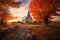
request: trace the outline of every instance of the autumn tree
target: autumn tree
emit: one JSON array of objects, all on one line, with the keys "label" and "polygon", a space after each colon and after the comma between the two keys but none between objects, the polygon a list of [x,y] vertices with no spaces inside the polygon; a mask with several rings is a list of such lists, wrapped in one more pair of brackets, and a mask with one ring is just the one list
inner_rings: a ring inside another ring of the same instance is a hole
[{"label": "autumn tree", "polygon": [[20,3],[22,2],[17,2],[14,0],[0,0],[0,24],[4,24],[5,19],[6,21],[6,17],[8,17],[9,13],[8,14],[9,10],[8,12],[9,6],[13,7],[17,7],[18,8]]},{"label": "autumn tree", "polygon": [[56,12],[56,10],[59,6],[60,7],[59,3],[60,5],[60,0],[34,0],[31,2],[30,9],[31,13],[33,17],[34,21],[39,22],[40,20],[44,20],[47,25],[48,23],[48,19],[50,15],[54,13],[55,14],[54,12]]}]

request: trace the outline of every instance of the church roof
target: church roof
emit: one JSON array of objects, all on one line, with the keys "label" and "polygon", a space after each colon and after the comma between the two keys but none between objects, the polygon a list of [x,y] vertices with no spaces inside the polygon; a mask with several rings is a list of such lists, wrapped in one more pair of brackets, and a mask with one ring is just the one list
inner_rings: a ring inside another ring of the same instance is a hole
[{"label": "church roof", "polygon": [[28,10],[28,14],[26,18],[26,19],[31,18],[32,20],[32,18],[29,11]]}]

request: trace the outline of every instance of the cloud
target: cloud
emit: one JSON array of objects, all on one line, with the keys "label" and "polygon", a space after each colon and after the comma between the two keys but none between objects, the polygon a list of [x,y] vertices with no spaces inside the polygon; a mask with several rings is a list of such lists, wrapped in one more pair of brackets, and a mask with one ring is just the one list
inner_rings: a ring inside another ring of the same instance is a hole
[{"label": "cloud", "polygon": [[29,5],[31,1],[32,0],[14,0],[17,2],[21,2],[20,6],[22,6]]}]

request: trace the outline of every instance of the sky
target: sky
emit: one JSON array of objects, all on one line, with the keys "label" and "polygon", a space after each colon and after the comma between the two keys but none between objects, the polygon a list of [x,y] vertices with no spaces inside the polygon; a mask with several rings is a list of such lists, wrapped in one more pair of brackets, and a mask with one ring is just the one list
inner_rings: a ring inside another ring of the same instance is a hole
[{"label": "sky", "polygon": [[[24,17],[27,16],[28,13],[28,10],[32,11],[31,10],[36,10],[32,12],[32,16],[36,18],[37,21],[39,20],[40,21],[40,18],[43,18],[39,16],[43,16],[38,14],[36,11],[38,11],[36,9],[38,9],[39,10],[40,9],[40,11],[43,5],[43,1],[42,2],[40,2],[41,0],[39,0],[36,2],[36,0],[34,0],[34,2],[32,2],[32,8],[29,9],[29,6],[31,2],[31,0],[15,0],[16,2],[21,2],[21,4],[19,6],[20,6],[19,8],[13,8],[13,7],[9,6],[9,12],[13,17],[19,17],[17,19],[13,19],[13,22],[15,20],[16,21],[17,20],[17,21],[20,20],[21,21]],[[47,7],[49,8],[48,6],[43,7],[45,8],[44,10],[48,11],[46,9]],[[36,3],[36,5],[33,4],[33,3]],[[40,3],[42,3],[42,5]],[[36,14],[35,16],[34,14]],[[10,21],[12,21],[11,19]],[[36,8],[36,7],[38,7]],[[17,20],[17,19],[19,19]],[[49,1],[48,1],[49,2]],[[30,9],[31,9],[31,10]],[[60,12],[59,13],[60,13]],[[58,17],[57,17],[58,18]],[[55,19],[54,20],[55,20]]]},{"label": "sky", "polygon": [[18,17],[18,21],[19,19],[21,21],[25,15],[26,16],[27,16],[29,8],[29,7],[31,0],[14,0],[17,2],[21,2],[20,7],[18,8],[14,8],[10,6],[9,7],[9,13],[14,17]]}]

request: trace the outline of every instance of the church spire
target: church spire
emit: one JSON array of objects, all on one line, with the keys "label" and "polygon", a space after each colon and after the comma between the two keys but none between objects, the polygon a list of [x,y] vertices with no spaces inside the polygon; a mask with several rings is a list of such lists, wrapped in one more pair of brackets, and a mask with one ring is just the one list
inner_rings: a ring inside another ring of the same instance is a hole
[{"label": "church spire", "polygon": [[30,12],[28,10],[28,16],[30,16]]}]

